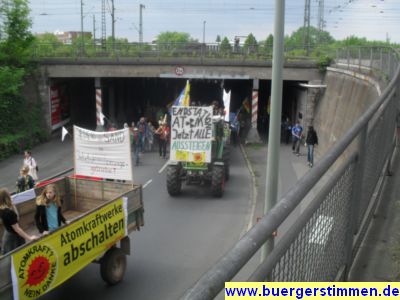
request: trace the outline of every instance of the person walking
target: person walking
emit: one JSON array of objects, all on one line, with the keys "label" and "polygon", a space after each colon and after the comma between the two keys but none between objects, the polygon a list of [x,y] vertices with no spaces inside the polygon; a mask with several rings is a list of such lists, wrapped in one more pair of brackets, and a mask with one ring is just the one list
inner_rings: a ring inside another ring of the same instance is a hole
[{"label": "person walking", "polygon": [[33,188],[34,186],[34,181],[32,177],[32,176],[29,175],[29,167],[27,166],[23,166],[20,171],[20,175],[17,180],[16,184],[17,188],[17,193],[19,193]]},{"label": "person walking", "polygon": [[292,127],[292,143],[293,141],[292,147],[293,153],[297,155],[298,157],[300,154],[300,146],[302,135],[303,129],[298,120],[295,125],[295,126]]},{"label": "person walking", "polygon": [[168,128],[166,123],[164,122],[162,122],[160,126],[156,131],[155,133],[159,136],[159,151],[160,157],[165,158],[166,158],[166,149],[169,137],[169,128]]},{"label": "person walking", "polygon": [[141,149],[141,143],[139,131],[137,127],[135,127],[133,128],[132,139],[132,146],[134,154],[135,165],[138,166],[139,164],[140,155]]},{"label": "person walking", "polygon": [[306,143],[308,151],[308,153],[307,158],[309,167],[312,168],[314,163],[314,149],[315,145],[318,145],[318,137],[316,132],[313,126],[309,126],[306,138]]},{"label": "person walking", "polygon": [[283,133],[283,141],[287,144],[289,144],[291,134],[292,126],[290,119],[291,118],[287,118],[283,121],[282,125]]},{"label": "person walking", "polygon": [[39,169],[35,159],[32,156],[32,154],[30,150],[25,150],[24,153],[24,158],[23,165],[29,167],[29,172],[28,174],[32,177],[35,182],[38,180],[38,171]]},{"label": "person walking", "polygon": [[45,235],[51,231],[55,230],[60,227],[62,223],[68,224],[67,220],[66,220],[61,211],[62,207],[61,198],[55,185],[54,184],[50,184],[45,187],[40,195],[36,199],[36,212],[34,217],[36,226],[41,234]]},{"label": "person walking", "polygon": [[9,252],[17,248],[25,243],[25,241],[31,241],[39,238],[35,235],[29,235],[20,227],[18,214],[16,208],[12,203],[11,197],[7,189],[3,188],[0,191],[0,218],[2,221],[5,230],[3,234],[2,243],[1,254],[4,255]]}]

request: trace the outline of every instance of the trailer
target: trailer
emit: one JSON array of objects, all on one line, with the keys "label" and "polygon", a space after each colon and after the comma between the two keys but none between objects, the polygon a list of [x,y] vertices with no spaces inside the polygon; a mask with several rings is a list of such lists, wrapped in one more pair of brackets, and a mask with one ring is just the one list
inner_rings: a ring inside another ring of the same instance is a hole
[{"label": "trailer", "polygon": [[[9,253],[0,257],[0,299],[4,300],[31,299],[36,299],[58,286],[92,262],[100,264],[100,277],[110,285],[116,284],[122,280],[125,272],[127,261],[125,256],[131,253],[129,233],[137,231],[144,225],[143,212],[142,189],[140,185],[114,180],[98,180],[84,179],[73,176],[61,178],[51,184],[56,185],[63,200],[63,215],[70,222],[36,241],[30,242]],[[36,207],[35,198],[41,193],[45,186],[41,186],[32,190],[16,204],[20,219],[19,225],[27,232],[31,234],[39,234],[33,220]],[[3,225],[0,223],[0,236],[3,232]]]}]

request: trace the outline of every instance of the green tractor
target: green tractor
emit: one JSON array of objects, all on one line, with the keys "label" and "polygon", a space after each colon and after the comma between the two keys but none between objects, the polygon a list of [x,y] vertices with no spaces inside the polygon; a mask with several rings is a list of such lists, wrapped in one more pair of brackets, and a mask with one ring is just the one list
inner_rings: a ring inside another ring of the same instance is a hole
[{"label": "green tractor", "polygon": [[214,116],[212,123],[211,161],[212,162],[174,161],[170,161],[167,167],[167,188],[169,195],[176,196],[180,194],[182,186],[182,182],[186,181],[186,185],[193,184],[210,184],[213,196],[218,197],[222,197],[224,192],[225,181],[229,180],[229,141],[230,133],[229,124],[224,122],[223,118],[219,116]]}]

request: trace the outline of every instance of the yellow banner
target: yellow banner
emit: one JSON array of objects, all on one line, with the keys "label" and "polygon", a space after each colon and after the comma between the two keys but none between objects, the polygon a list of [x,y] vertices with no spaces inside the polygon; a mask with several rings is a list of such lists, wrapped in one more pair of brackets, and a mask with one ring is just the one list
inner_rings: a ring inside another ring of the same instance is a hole
[{"label": "yellow banner", "polygon": [[400,282],[225,282],[225,299],[282,299],[291,300],[314,299],[380,299],[398,299],[400,295]]},{"label": "yellow banner", "polygon": [[83,268],[121,239],[127,234],[127,210],[126,199],[120,198],[81,219],[63,227],[50,235],[26,247],[15,253],[12,257],[12,272],[14,300],[28,300],[35,299],[58,286]]}]

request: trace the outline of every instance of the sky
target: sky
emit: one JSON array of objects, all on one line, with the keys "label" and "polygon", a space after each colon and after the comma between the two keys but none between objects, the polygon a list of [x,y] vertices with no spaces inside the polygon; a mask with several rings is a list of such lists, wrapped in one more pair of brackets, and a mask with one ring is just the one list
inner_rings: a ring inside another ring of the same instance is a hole
[{"label": "sky", "polygon": [[[251,33],[259,40],[264,40],[273,30],[275,0],[145,0],[114,0],[115,12],[115,36],[121,38],[127,38],[129,42],[139,42],[139,8],[140,4],[146,5],[143,11],[143,42],[153,42],[160,32],[171,31],[185,32],[202,42],[204,29],[205,42],[210,43],[215,42],[217,36],[226,37],[232,41],[236,36],[241,37]],[[351,35],[365,37],[370,40],[380,40],[384,41],[388,39],[392,42],[400,43],[400,0],[325,0],[324,10],[325,28],[335,39],[343,39]],[[84,31],[92,31],[95,27],[96,37],[101,37],[101,0],[34,0],[30,0],[32,31],[36,33],[63,31],[81,31],[81,1],[83,5],[83,23]],[[285,35],[289,35],[304,24],[304,0],[286,0],[285,9]],[[311,25],[317,27],[318,21],[318,0],[311,0]],[[111,35],[111,0],[106,0],[106,28],[107,36]]]}]

